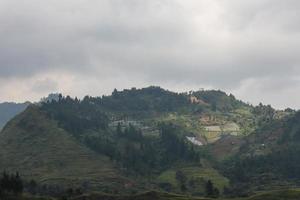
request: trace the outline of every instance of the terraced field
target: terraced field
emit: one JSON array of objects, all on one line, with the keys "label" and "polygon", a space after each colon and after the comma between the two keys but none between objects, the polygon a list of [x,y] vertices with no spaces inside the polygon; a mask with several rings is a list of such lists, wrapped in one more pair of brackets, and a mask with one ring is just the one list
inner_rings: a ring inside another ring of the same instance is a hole
[{"label": "terraced field", "polygon": [[161,122],[171,122],[180,126],[185,130],[185,136],[192,136],[196,137],[202,141],[202,139],[205,141],[204,144],[209,143],[213,143],[219,140],[222,135],[226,135],[241,136],[250,134],[254,129],[253,125],[254,121],[253,114],[252,114],[248,108],[235,110],[230,113],[226,114],[214,113],[197,115],[185,114],[187,115],[172,113],[159,117],[154,121]]},{"label": "terraced field", "polygon": [[220,139],[221,136],[224,135],[231,135],[236,136],[240,135],[240,129],[239,125],[233,122],[227,122],[227,123],[223,125],[205,126],[204,127],[205,131],[204,135],[209,143],[211,143],[215,142]]}]

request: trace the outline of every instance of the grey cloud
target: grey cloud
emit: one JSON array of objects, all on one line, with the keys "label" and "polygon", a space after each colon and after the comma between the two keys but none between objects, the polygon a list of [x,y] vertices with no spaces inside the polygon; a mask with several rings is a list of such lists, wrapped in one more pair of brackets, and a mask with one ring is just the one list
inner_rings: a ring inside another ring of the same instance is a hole
[{"label": "grey cloud", "polygon": [[[180,0],[107,0],[99,1],[59,0],[47,1],[29,0],[25,2],[20,2],[16,0],[3,0],[0,4],[0,79],[15,77],[30,78],[49,73],[61,73],[81,79],[92,78],[110,88],[114,87],[112,80],[117,76],[125,77],[135,83],[156,84],[182,83],[186,85],[209,85],[213,87],[233,91],[237,91],[242,88],[245,81],[250,79],[261,80],[269,79],[270,87],[278,88],[276,81],[279,76],[282,84],[282,90],[288,89],[289,84],[296,84],[298,79],[291,83],[290,78],[299,75],[300,59],[298,55],[300,51],[300,2],[296,0],[254,0],[250,1],[230,0],[192,0],[188,1]],[[32,88],[33,92],[38,92],[46,91],[53,86],[59,88],[62,84],[46,83],[43,87]],[[86,83],[81,86],[77,84],[73,88],[69,89],[70,93],[79,90],[84,94]]]},{"label": "grey cloud", "polygon": [[32,88],[33,91],[38,93],[43,92],[52,93],[50,92],[55,92],[58,88],[58,84],[54,80],[48,79],[41,79],[43,80],[38,80],[34,82],[34,84]]}]

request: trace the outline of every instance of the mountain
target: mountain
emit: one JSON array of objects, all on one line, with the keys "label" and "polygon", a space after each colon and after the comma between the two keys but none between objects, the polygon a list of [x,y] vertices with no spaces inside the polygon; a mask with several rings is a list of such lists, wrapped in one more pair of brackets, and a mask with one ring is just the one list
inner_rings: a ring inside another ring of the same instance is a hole
[{"label": "mountain", "polygon": [[23,103],[12,103],[7,102],[3,103],[0,103],[0,131],[6,123],[16,115],[25,110],[28,105],[30,104],[29,102]]},{"label": "mountain", "polygon": [[[121,91],[114,90],[111,95],[99,97],[86,96],[81,100],[67,96],[57,95],[55,101],[44,101],[39,104],[29,106],[26,110],[9,121],[0,133],[0,170],[12,172],[18,171],[26,180],[35,179],[39,185],[55,185],[59,187],[80,188],[85,191],[98,191],[121,194],[151,190],[199,196],[206,196],[208,184],[211,189],[213,197],[220,194],[235,194],[240,190],[235,189],[237,183],[244,183],[239,178],[243,175],[238,163],[257,155],[251,152],[263,144],[267,145],[266,137],[282,127],[295,127],[290,129],[284,129],[283,133],[290,132],[291,141],[295,140],[297,129],[297,114],[290,110],[280,111],[264,105],[253,106],[238,100],[233,96],[217,90],[210,90],[192,91],[188,93],[177,93],[152,86],[147,88],[138,89],[134,88]],[[283,148],[276,142],[270,151]],[[255,178],[259,173],[253,173],[249,163],[249,171]],[[277,141],[284,141],[279,135]]]}]

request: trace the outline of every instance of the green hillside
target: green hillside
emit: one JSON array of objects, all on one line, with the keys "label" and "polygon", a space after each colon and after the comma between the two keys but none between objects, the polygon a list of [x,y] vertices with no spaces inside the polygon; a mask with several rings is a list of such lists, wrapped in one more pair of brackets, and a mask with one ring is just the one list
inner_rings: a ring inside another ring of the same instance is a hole
[{"label": "green hillside", "polygon": [[274,120],[259,129],[254,133],[245,138],[245,143],[240,147],[240,151],[234,156],[224,161],[223,165],[220,168],[233,179],[237,185],[241,183],[248,185],[248,188],[257,189],[269,189],[287,187],[296,187],[299,185],[300,163],[299,157],[300,149],[300,139],[299,141],[300,129],[299,125],[300,119],[300,115],[298,111],[297,113],[283,119],[278,120]]},{"label": "green hillside", "polygon": [[33,179],[42,184],[53,184],[73,186],[81,186],[93,188],[102,189],[106,187],[111,188],[122,188],[127,180],[123,178],[112,162],[107,157],[95,153],[78,142],[69,134],[63,129],[59,128],[56,122],[47,118],[45,113],[35,106],[30,106],[26,111],[16,117],[6,125],[0,135],[0,167],[2,171],[4,170],[12,172],[18,171],[24,178]]}]

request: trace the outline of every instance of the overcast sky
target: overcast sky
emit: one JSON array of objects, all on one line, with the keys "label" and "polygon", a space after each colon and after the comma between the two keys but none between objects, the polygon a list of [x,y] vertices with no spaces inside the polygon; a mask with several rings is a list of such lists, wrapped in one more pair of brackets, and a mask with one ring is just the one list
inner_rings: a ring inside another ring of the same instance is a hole
[{"label": "overcast sky", "polygon": [[300,109],[300,0],[294,0],[43,0],[0,0],[0,101],[14,101],[37,100],[51,92],[60,92],[80,97],[87,94],[97,96],[110,93],[114,88],[118,89],[156,85],[175,91],[186,91],[207,88],[223,89],[241,99],[254,104],[261,102],[272,105],[277,108],[291,107]]}]

